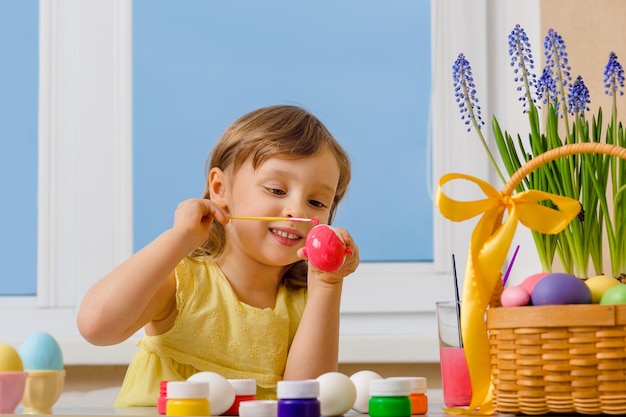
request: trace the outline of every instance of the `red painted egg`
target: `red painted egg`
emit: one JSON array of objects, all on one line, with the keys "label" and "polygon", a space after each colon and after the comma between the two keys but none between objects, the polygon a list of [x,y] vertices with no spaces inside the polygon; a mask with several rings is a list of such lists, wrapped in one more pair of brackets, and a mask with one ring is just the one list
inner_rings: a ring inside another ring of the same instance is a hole
[{"label": "red painted egg", "polygon": [[305,246],[305,255],[312,264],[319,269],[326,272],[333,272],[339,269],[344,264],[346,253],[349,251],[340,235],[331,227],[325,224],[321,224],[312,228],[307,236]]}]

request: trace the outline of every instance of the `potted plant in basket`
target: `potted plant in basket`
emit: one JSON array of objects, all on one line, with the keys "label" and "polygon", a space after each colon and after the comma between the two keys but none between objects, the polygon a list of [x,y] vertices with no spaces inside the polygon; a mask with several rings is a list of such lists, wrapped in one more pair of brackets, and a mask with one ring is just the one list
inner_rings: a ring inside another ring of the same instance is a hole
[{"label": "potted plant in basket", "polygon": [[[539,77],[534,72],[534,62],[529,41],[524,30],[517,24],[508,37],[509,52],[523,110],[528,115],[529,133],[513,135],[501,128],[495,115],[491,123],[500,161],[506,173],[502,172],[482,133],[483,121],[470,64],[464,54],[460,53],[453,66],[454,91],[463,120],[470,131],[475,130],[504,187],[500,192],[484,181],[462,174],[446,174],[440,180],[435,201],[441,213],[450,220],[461,221],[482,214],[472,234],[463,288],[461,326],[473,393],[469,411],[476,414],[489,414],[493,412],[490,384],[490,350],[485,315],[493,295],[501,287],[500,272],[519,221],[531,229],[538,254],[545,272],[551,272],[557,255],[565,272],[586,279],[592,266],[594,273],[623,277],[626,272],[626,210],[623,210],[626,185],[626,133],[617,118],[616,96],[624,93],[624,72],[614,53],[610,51],[603,79],[606,94],[613,97],[611,116],[605,119],[601,108],[589,119],[589,93],[581,76],[572,79],[564,40],[556,31],[550,29],[544,40],[545,66]],[[446,182],[458,179],[472,181],[485,193],[486,199],[467,202],[458,202],[446,196],[442,189]],[[610,271],[603,264],[603,245],[605,241],[609,251]],[[580,153],[578,144],[595,144]],[[463,414],[469,410],[448,410],[454,414]],[[611,152],[593,152],[598,148]]]}]

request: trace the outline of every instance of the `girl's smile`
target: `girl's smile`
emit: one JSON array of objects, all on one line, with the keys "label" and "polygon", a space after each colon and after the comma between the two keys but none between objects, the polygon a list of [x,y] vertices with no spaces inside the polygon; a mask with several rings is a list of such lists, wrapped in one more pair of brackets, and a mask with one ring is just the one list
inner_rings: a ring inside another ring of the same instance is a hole
[{"label": "girl's smile", "polygon": [[299,231],[290,228],[276,227],[272,227],[269,229],[276,241],[283,245],[288,246],[294,246],[300,244],[304,237]]}]

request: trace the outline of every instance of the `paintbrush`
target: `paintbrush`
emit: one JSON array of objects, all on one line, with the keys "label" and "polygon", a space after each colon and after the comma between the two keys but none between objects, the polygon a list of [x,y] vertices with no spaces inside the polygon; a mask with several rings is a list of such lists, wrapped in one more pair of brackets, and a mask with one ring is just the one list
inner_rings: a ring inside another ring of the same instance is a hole
[{"label": "paintbrush", "polygon": [[269,221],[276,221],[299,222],[311,222],[318,226],[319,221],[316,217],[310,218],[284,217],[275,217],[253,216],[228,216],[232,220],[246,220]]}]

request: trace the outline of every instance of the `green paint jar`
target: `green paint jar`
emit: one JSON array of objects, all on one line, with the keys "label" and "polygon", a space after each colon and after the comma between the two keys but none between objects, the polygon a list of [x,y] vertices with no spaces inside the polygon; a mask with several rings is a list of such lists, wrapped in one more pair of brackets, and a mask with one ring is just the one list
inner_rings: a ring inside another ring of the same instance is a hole
[{"label": "green paint jar", "polygon": [[405,379],[381,379],[377,380],[371,380],[369,386],[370,395],[369,406],[369,413],[370,417],[410,417],[412,414],[412,406],[409,397],[411,389],[410,381]]}]

